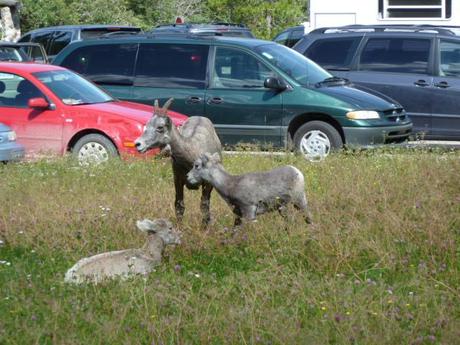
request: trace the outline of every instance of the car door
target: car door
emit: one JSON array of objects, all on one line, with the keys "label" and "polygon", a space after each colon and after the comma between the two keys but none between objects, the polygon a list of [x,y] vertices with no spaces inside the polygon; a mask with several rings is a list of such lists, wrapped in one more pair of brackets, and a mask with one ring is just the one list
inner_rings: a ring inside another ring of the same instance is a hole
[{"label": "car door", "polygon": [[240,142],[249,143],[270,143],[277,146],[281,144],[282,98],[281,93],[264,87],[265,78],[276,75],[262,61],[248,52],[237,48],[216,46],[213,60],[210,84],[206,94],[206,102],[205,111],[206,115],[214,124],[223,143],[232,145]]},{"label": "car door", "polygon": [[432,133],[433,137],[460,140],[460,42],[457,40],[440,39],[439,44],[439,75],[434,77],[432,89],[433,96],[432,107]]},{"label": "car door", "polygon": [[0,72],[0,105],[0,122],[5,123],[16,131],[19,143],[24,145],[27,154],[43,152],[44,153],[62,153],[63,118],[59,114],[58,110],[53,110],[33,109],[28,107],[28,99],[40,97],[46,98],[44,94],[31,82],[18,75],[10,73]]},{"label": "car door", "polygon": [[141,43],[136,65],[133,91],[131,97],[132,101],[153,105],[157,98],[162,105],[168,98],[175,98],[170,109],[189,116],[198,115],[204,115],[204,107],[207,65],[209,52],[209,46],[200,44]]},{"label": "car door", "polygon": [[431,133],[432,123],[431,113],[432,93],[431,87],[433,80],[431,67],[433,56],[433,39],[413,37],[374,36],[367,38],[363,45],[356,68],[347,73],[347,77],[355,83],[371,88],[388,96],[400,103],[405,109],[413,122],[413,132],[422,135]]}]

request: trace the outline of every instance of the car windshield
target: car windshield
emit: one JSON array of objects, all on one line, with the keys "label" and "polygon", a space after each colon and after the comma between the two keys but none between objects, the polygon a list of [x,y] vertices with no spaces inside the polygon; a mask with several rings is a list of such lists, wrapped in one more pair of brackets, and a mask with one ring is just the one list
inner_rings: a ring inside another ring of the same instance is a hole
[{"label": "car windshield", "polygon": [[54,70],[56,71],[37,72],[32,74],[36,77],[52,91],[56,96],[60,98],[63,103],[67,105],[73,105],[92,104],[113,101],[114,99],[92,83],[78,75],[72,72],[64,70]]},{"label": "car windshield", "polygon": [[312,86],[323,81],[328,78],[332,77],[332,75],[312,61],[299,53],[285,46],[277,44],[266,44],[257,47],[255,50],[265,59],[291,77],[303,86]]},{"label": "car windshield", "polygon": [[0,61],[26,61],[28,60],[27,55],[25,55],[22,51],[21,52],[19,46],[18,48],[14,47],[0,46]]}]

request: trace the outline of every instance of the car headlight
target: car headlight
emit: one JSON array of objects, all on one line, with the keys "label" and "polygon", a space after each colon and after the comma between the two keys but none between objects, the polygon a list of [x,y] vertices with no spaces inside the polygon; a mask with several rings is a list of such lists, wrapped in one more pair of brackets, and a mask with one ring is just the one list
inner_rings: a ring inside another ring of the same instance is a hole
[{"label": "car headlight", "polygon": [[361,110],[359,111],[352,111],[347,113],[346,116],[348,119],[357,120],[358,120],[379,119],[380,117],[377,111],[367,111]]},{"label": "car headlight", "polygon": [[7,133],[7,137],[9,141],[15,141],[17,137],[17,136],[15,132],[16,131],[10,131],[8,132]]}]

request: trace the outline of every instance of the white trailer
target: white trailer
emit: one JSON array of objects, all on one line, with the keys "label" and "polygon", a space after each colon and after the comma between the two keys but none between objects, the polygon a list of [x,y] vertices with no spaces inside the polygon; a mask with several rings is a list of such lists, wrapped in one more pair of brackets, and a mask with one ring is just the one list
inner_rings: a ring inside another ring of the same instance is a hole
[{"label": "white trailer", "polygon": [[460,26],[460,0],[310,0],[309,19],[310,21],[308,31],[322,27],[333,27],[346,25],[361,24],[428,24],[438,26]]}]

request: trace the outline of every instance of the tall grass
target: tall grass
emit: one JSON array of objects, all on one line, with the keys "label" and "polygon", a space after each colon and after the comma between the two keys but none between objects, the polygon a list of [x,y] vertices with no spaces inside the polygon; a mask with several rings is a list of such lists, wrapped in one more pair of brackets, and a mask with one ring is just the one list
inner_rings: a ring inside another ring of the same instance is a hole
[{"label": "tall grass", "polygon": [[445,151],[402,151],[396,150],[331,155],[326,161],[315,164],[296,156],[224,156],[226,169],[235,174],[291,164],[303,171],[314,224],[307,226],[293,208],[289,214],[287,231],[283,219],[276,214],[265,215],[236,234],[232,232],[233,216],[229,207],[213,192],[211,207],[214,222],[208,229],[200,230],[199,192],[186,191],[186,215],[182,226],[183,244],[168,250],[163,264],[147,278],[135,277],[123,282],[111,281],[98,285],[71,286],[63,283],[64,272],[80,258],[105,251],[141,246],[145,239],[135,227],[135,221],[144,218],[167,217],[174,220],[174,191],[169,160],[116,162],[92,168],[82,168],[65,159],[0,167],[0,288],[0,344],[456,344],[460,335],[460,153]]}]

